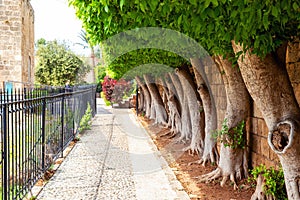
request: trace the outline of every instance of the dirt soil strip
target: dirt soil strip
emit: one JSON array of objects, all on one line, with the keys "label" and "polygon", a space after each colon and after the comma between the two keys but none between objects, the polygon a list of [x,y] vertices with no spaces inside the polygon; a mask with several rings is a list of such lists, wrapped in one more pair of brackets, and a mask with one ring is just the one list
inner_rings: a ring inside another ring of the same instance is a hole
[{"label": "dirt soil strip", "polygon": [[138,117],[140,121],[151,137],[158,149],[159,149],[178,179],[181,183],[192,200],[199,200],[197,199],[206,200],[250,200],[255,188],[246,180],[239,181],[239,190],[234,190],[233,185],[229,182],[223,187],[220,186],[220,180],[208,183],[203,183],[199,182],[198,177],[213,171],[216,167],[209,164],[205,167],[199,164],[192,162],[198,161],[199,157],[196,155],[192,155],[187,152],[183,152],[182,149],[187,146],[181,143],[175,142],[177,138],[170,138],[167,134],[169,130],[158,125],[154,125],[153,121],[141,116]]}]

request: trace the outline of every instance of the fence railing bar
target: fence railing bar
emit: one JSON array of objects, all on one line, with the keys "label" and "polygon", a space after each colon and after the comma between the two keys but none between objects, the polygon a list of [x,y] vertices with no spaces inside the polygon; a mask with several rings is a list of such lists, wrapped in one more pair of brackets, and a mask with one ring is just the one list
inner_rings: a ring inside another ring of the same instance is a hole
[{"label": "fence railing bar", "polygon": [[2,198],[3,200],[7,200],[9,198],[8,187],[9,182],[8,175],[8,152],[7,145],[8,147],[7,134],[7,125],[6,121],[7,115],[7,105],[2,105],[2,155],[3,159],[2,170],[2,191]]},{"label": "fence railing bar", "polygon": [[80,120],[85,113],[88,101],[90,103],[94,117],[96,108],[95,105],[95,86],[85,86],[83,87],[74,87],[72,91],[66,91],[60,87],[60,89],[26,88],[11,91],[0,89],[0,127],[2,132],[1,137],[1,156],[0,165],[1,169],[2,199],[23,199],[42,175],[60,155],[63,156],[63,151],[76,136],[78,132],[79,124]]}]

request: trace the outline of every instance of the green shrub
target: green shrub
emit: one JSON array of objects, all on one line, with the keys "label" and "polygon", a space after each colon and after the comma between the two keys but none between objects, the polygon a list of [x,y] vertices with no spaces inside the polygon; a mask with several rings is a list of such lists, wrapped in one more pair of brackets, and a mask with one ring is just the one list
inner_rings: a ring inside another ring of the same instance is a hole
[{"label": "green shrub", "polygon": [[90,130],[91,128],[91,127],[92,111],[89,103],[88,103],[86,111],[81,120],[80,123],[79,131],[82,132],[84,130]]},{"label": "green shrub", "polygon": [[287,200],[287,195],[284,178],[284,174],[282,168],[278,170],[276,170],[272,167],[268,169],[264,165],[260,165],[251,170],[250,172],[252,176],[247,179],[250,181],[256,181],[256,180],[260,174],[264,177],[265,181],[265,184],[263,188],[264,192],[268,195],[272,195],[274,197],[279,200]]}]

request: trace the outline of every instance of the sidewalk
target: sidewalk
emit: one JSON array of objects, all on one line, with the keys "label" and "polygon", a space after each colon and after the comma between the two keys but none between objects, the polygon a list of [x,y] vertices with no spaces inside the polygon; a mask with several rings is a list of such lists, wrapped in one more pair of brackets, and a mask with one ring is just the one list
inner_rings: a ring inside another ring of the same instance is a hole
[{"label": "sidewalk", "polygon": [[160,154],[146,132],[137,122],[133,113],[127,109],[112,109],[105,107],[102,101],[98,99],[97,104],[97,114],[93,120],[92,129],[82,134],[79,141],[38,196],[37,199],[42,200],[106,200],[118,199],[127,200],[131,199],[146,200],[174,200],[172,199],[184,200],[189,198],[181,185],[177,180],[174,174]]}]

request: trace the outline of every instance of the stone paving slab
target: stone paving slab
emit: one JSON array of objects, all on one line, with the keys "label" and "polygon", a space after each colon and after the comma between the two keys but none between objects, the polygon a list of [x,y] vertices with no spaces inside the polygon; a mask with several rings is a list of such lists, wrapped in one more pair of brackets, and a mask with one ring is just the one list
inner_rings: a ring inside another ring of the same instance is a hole
[{"label": "stone paving slab", "polygon": [[190,199],[167,164],[158,151],[147,133],[136,120],[132,112],[127,109],[111,109],[104,107],[103,102],[98,103],[97,114],[93,120],[92,129],[83,133],[80,138],[80,140],[69,154],[38,196],[37,199],[42,200],[100,200],[105,199],[109,200],[113,199],[136,200],[153,200]]}]

